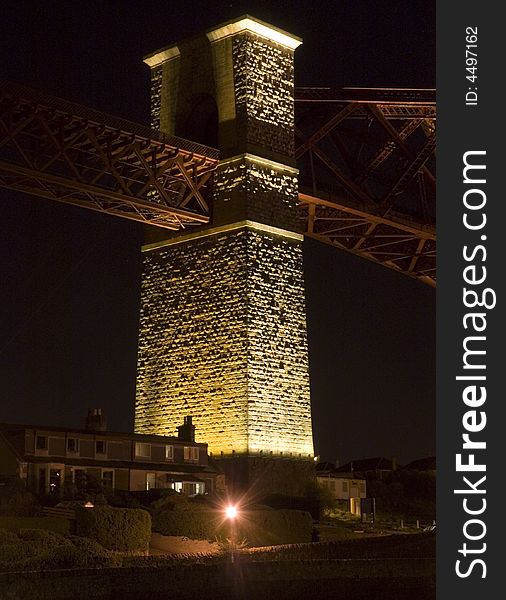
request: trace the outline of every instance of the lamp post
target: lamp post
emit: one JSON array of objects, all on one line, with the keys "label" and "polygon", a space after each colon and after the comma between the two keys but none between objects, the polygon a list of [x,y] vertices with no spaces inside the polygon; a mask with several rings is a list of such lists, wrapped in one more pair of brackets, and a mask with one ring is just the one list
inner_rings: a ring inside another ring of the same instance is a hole
[{"label": "lamp post", "polygon": [[228,505],[225,510],[225,514],[230,523],[230,534],[231,556],[231,562],[234,563],[235,536],[235,521],[237,517],[237,510],[236,506]]}]

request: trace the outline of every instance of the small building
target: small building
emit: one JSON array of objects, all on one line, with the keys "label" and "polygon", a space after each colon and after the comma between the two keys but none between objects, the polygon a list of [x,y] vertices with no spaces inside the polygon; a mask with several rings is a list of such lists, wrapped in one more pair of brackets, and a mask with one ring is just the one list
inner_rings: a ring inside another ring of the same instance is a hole
[{"label": "small building", "polygon": [[178,437],[110,432],[106,430],[105,418],[100,409],[93,409],[89,411],[85,430],[48,426],[34,426],[0,423],[0,476],[24,480],[28,489],[37,494],[53,494],[61,496],[66,485],[72,484],[73,489],[81,493],[90,480],[97,482],[104,491],[138,491],[154,489],[173,489],[191,496],[224,491],[224,476],[209,460],[206,443],[196,443],[191,417],[185,417],[183,426],[178,427]]},{"label": "small building", "polygon": [[368,478],[371,477],[381,479],[385,476],[389,476],[394,472],[401,468],[394,457],[392,460],[382,457],[373,457],[375,458],[370,458],[355,460],[336,468],[336,472],[351,473],[358,477]]},{"label": "small building", "polygon": [[325,471],[320,469],[317,473],[317,484],[330,490],[335,500],[346,510],[359,517],[361,513],[360,507],[362,498],[366,498],[366,480],[351,473],[339,472],[332,470]]},{"label": "small building", "polygon": [[431,473],[435,475],[437,467],[436,457],[432,456],[415,460],[407,464],[404,468],[409,470],[420,471]]}]

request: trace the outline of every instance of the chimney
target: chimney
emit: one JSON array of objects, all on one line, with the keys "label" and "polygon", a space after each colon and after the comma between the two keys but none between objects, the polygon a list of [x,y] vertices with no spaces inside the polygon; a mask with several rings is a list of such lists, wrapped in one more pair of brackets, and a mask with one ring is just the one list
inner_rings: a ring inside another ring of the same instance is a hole
[{"label": "chimney", "polygon": [[194,442],[195,440],[195,427],[192,423],[192,416],[185,416],[184,419],[184,424],[177,427],[178,433],[178,438],[183,441]]},{"label": "chimney", "polygon": [[92,431],[106,431],[107,427],[106,417],[103,413],[101,408],[94,408],[92,409],[88,409],[88,413],[86,419],[86,429]]}]

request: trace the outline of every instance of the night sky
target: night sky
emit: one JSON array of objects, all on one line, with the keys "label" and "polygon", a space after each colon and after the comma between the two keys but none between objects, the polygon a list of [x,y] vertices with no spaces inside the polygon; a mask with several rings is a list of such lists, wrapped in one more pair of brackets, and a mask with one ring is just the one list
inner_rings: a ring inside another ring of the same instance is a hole
[{"label": "night sky", "polygon": [[[141,62],[143,55],[246,12],[302,37],[305,43],[296,51],[296,85],[387,87],[435,87],[435,2],[426,0],[310,2],[245,2],[150,0],[142,1],[90,1],[84,2],[3,2],[0,29],[1,77],[144,124],[149,124],[149,68]],[[108,415],[110,429],[130,431],[133,424],[142,231],[136,223],[0,189],[0,376],[1,386],[0,421],[82,427],[87,407],[102,407]],[[396,457],[400,464],[435,453],[435,291],[430,287],[372,263],[309,239],[304,243],[315,451],[325,459],[341,461],[374,456]]]}]

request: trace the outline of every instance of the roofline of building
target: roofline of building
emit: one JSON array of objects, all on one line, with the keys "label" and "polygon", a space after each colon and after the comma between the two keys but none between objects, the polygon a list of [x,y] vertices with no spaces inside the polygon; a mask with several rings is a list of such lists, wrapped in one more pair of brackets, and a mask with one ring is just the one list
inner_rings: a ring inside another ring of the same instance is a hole
[{"label": "roofline of building", "polygon": [[127,438],[133,441],[157,441],[161,443],[172,443],[177,442],[182,444],[187,443],[207,448],[208,444],[204,442],[191,442],[182,439],[176,436],[165,436],[154,434],[143,434],[132,432],[101,431],[85,429],[79,429],[59,426],[37,425],[0,422],[0,431],[7,431],[10,429],[17,429],[21,430],[32,429],[36,431],[50,431],[67,433],[82,434],[105,437],[110,436]]}]

